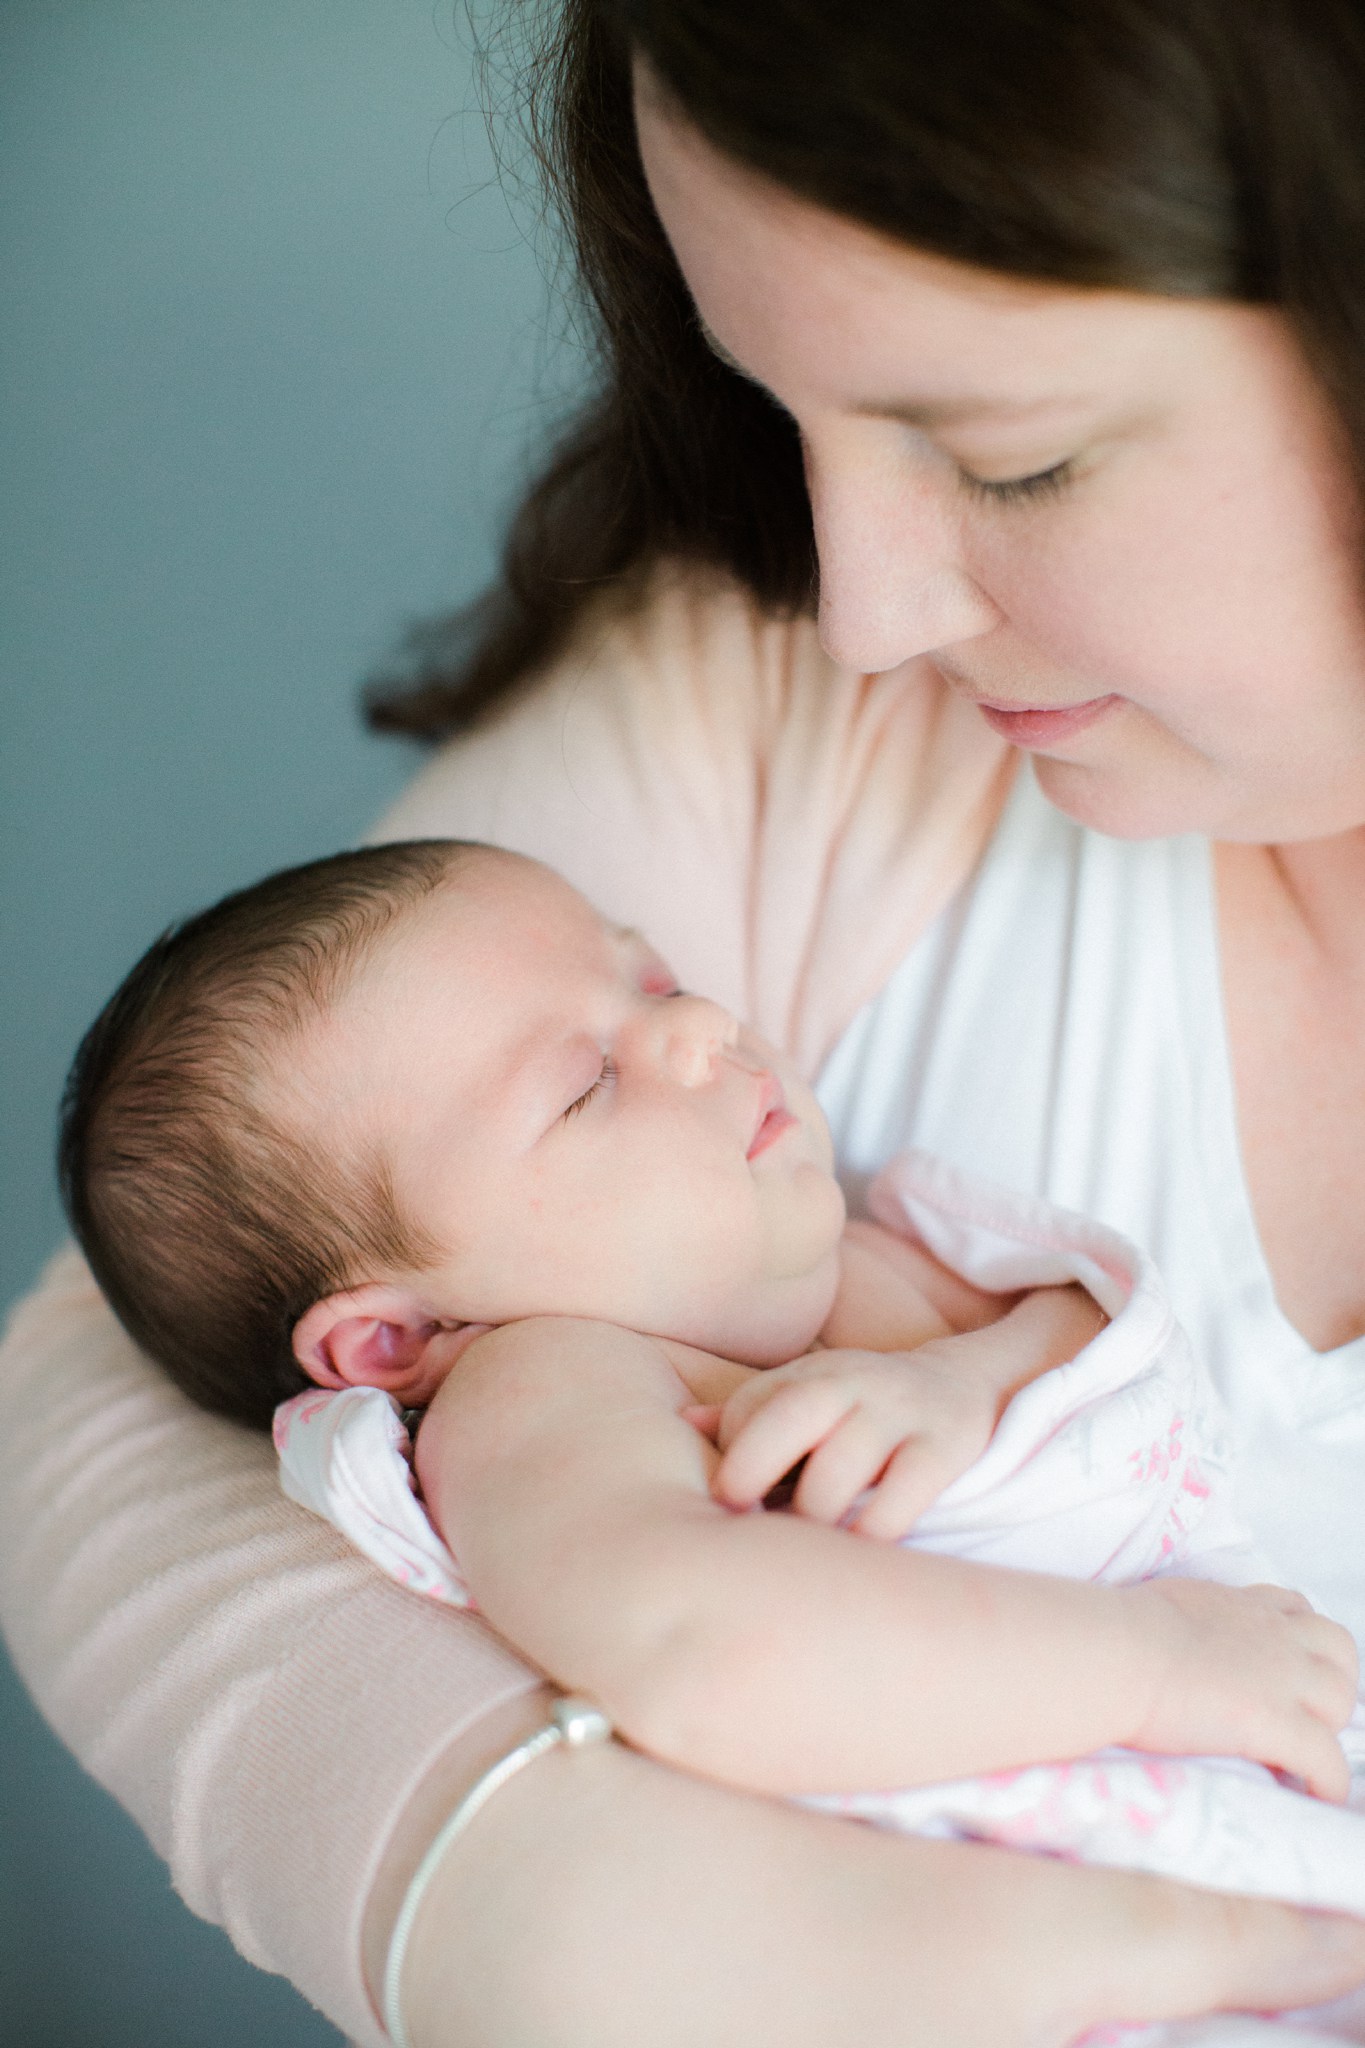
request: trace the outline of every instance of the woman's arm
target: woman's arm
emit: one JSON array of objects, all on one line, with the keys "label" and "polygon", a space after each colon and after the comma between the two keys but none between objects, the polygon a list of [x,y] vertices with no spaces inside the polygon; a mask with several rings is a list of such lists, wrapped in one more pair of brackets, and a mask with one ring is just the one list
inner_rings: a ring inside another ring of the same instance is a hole
[{"label": "woman's arm", "polygon": [[223,1926],[250,1961],[289,1977],[362,2048],[383,2048],[361,1975],[358,1931],[376,1866],[415,1787],[482,1718],[534,1690],[539,1679],[481,1624],[410,1596],[382,1578],[324,1523],[282,1497],[270,1439],[198,1412],[136,1350],[114,1320],[78,1255],[66,1252],[15,1314],[0,1346],[0,1624],[17,1667],[52,1726],[149,1836],[191,1910]]},{"label": "woman's arm", "polygon": [[[55,1725],[153,1838],[193,1910],[224,1925],[248,1958],[289,1975],[361,2048],[385,2048],[370,2002],[403,1886],[446,1814],[487,1763],[545,1717],[533,1678],[482,1628],[386,1585],[327,1528],[279,1496],[269,1444],[192,1411],[121,1335],[78,1259],[68,1253],[15,1317],[0,1349],[0,1617],[20,1668]],[[1065,1896],[1045,1871],[992,1856],[968,1860],[695,1783],[615,1747],[579,1774],[546,1757],[490,1805],[440,1869],[409,1958],[408,2001],[422,2048],[611,2048],[612,2042],[725,2043],[734,2014],[751,2048],[828,2048],[832,2008],[856,2017],[883,1984],[886,2011],[908,1991],[941,2020],[935,2048],[1038,2048],[1070,2038],[1073,2013],[1192,2009],[1222,2002],[1307,2002],[1365,1974],[1365,1928],[1096,1873],[1065,1872]],[[964,1973],[959,1950],[977,1911],[993,1932]],[[986,2026],[978,1992],[998,1963],[1002,2001]]]},{"label": "woman's arm", "polygon": [[[901,2048],[1063,2048],[1091,2026],[1111,2019],[1154,2020],[1224,2007],[1262,2010],[1334,1997],[1365,1974],[1365,1923],[1002,1851],[893,1836],[689,1779],[613,1744],[543,1758],[499,1792],[440,1866],[415,1929],[404,1981],[405,2009],[417,2048],[638,2048],[645,2037],[653,2048],[823,2048],[854,2040]],[[418,1839],[427,1840],[481,1767],[475,1753],[423,1806]],[[406,1860],[368,1928],[372,1983],[377,1983]],[[508,1745],[544,1717],[528,1702],[523,1724],[503,1730]]]},{"label": "woman's arm", "polygon": [[[417,1467],[427,1502],[492,1623],[564,1685],[596,1698],[631,1741],[655,1756],[753,1790],[799,1794],[916,1784],[1089,1752],[1111,1743],[1178,1752],[1248,1754],[1298,1774],[1329,1796],[1343,1796],[1346,1767],[1334,1735],[1354,1704],[1354,1652],[1347,1635],[1294,1598],[1174,1580],[1114,1589],[881,1545],[794,1516],[729,1513],[710,1497],[714,1450],[681,1416],[685,1392],[660,1343],[608,1325],[551,1320],[509,1325],[474,1342],[444,1384],[418,1433]],[[995,1341],[1009,1322],[940,1343],[943,1351]]]}]

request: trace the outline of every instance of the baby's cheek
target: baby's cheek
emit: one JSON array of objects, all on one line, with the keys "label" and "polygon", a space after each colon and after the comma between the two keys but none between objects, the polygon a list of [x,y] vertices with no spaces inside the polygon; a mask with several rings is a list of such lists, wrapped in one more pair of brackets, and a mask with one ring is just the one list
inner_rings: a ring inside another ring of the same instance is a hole
[{"label": "baby's cheek", "polygon": [[774,1278],[794,1278],[805,1275],[831,1257],[840,1242],[845,1222],[845,1201],[837,1182],[813,1163],[802,1162],[791,1175],[762,1188],[767,1269]]}]

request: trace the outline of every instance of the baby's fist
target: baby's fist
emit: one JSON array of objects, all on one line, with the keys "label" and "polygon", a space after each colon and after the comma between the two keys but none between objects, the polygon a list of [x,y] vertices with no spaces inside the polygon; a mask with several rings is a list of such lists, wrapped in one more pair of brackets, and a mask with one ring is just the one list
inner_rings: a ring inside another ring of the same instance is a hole
[{"label": "baby's fist", "polygon": [[1127,1590],[1158,1655],[1157,1676],[1131,1742],[1136,1747],[1169,1753],[1245,1755],[1299,1779],[1317,1796],[1341,1802],[1349,1790],[1349,1769],[1337,1737],[1354,1710],[1358,1677],[1357,1647],[1347,1630],[1317,1614],[1302,1595],[1267,1584],[1240,1590],[1197,1580],[1164,1577]]},{"label": "baby's fist", "polygon": [[995,1391],[957,1357],[960,1337],[927,1344],[912,1354],[830,1350],[815,1353],[750,1379],[723,1408],[714,1437],[723,1455],[713,1479],[713,1493],[732,1508],[748,1508],[760,1501],[800,1462],[805,1461],[790,1504],[796,1513],[832,1526],[846,1522],[861,1499],[852,1527],[882,1542],[900,1540],[919,1517],[985,1449],[996,1423]]}]

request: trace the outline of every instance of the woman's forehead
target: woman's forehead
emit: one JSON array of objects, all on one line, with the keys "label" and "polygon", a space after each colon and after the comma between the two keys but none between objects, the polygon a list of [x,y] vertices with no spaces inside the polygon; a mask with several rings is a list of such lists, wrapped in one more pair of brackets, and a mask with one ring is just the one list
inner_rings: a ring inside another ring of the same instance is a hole
[{"label": "woman's forehead", "polygon": [[980,417],[1100,402],[1115,381],[1203,349],[1221,321],[1249,310],[1210,302],[1048,284],[980,269],[916,249],[795,195],[723,154],[676,114],[645,98],[638,109],[641,146],[651,193],[697,304],[703,334],[722,359],[785,399],[787,384],[837,392],[856,408],[930,427]]}]

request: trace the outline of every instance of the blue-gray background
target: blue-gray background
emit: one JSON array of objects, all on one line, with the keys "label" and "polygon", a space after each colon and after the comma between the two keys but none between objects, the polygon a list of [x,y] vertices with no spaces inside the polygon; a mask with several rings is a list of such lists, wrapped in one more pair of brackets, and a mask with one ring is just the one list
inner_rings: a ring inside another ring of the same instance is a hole
[{"label": "blue-gray background", "polygon": [[[397,645],[408,623],[468,597],[491,572],[499,522],[551,413],[582,372],[548,312],[543,266],[496,186],[477,101],[469,28],[452,0],[0,0],[0,1216],[0,1305],[25,1289],[62,1233],[49,1164],[54,1104],[77,1035],[134,956],[167,920],[268,869],[351,840],[412,770],[414,753],[364,734],[355,710],[358,681]],[[0,1672],[0,2028],[14,2048],[202,2048],[260,2038],[275,2048],[317,2048],[340,2038],[280,1981],[254,1972],[180,1905],[129,1821],[64,1757],[6,1666]]]}]

